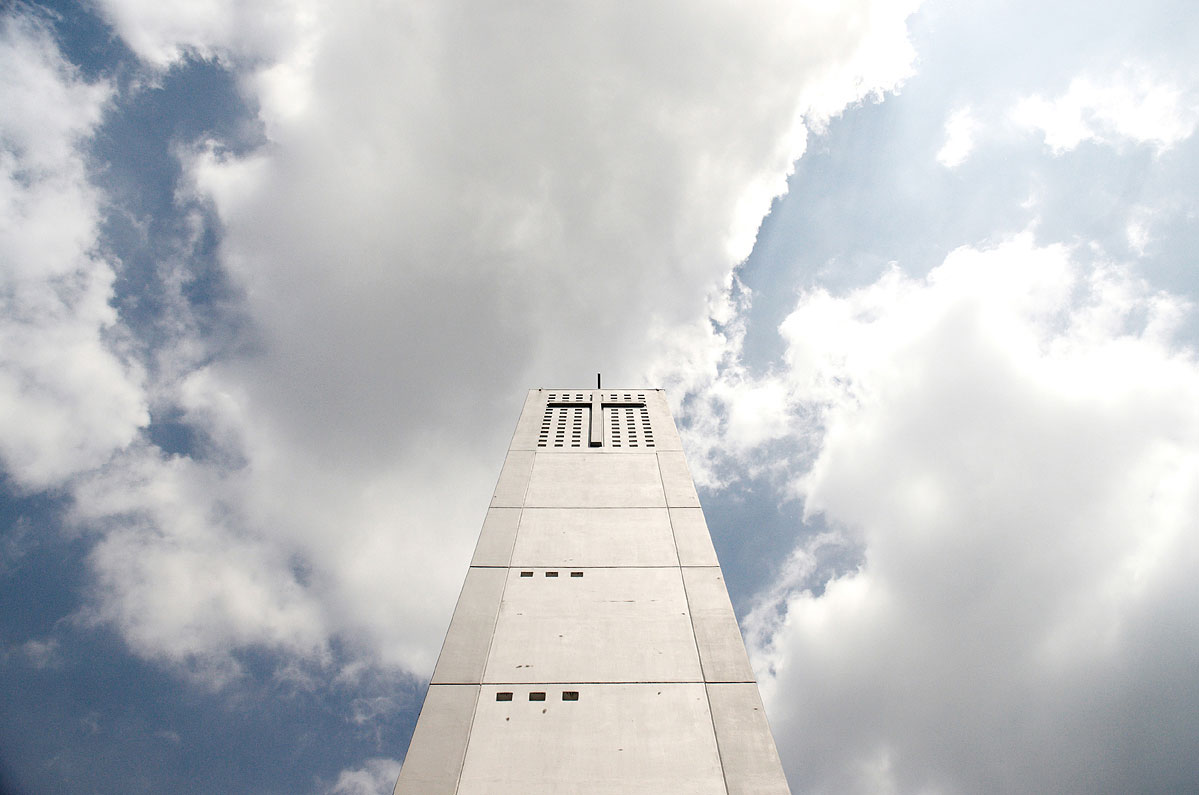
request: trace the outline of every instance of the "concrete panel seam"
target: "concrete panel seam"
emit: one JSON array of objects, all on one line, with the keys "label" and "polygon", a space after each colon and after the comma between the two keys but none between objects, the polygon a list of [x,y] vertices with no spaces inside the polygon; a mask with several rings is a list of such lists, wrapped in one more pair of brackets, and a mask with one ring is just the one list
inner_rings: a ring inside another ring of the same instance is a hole
[{"label": "concrete panel seam", "polygon": [[[754,676],[737,619],[723,583],[722,572],[718,567],[680,567],[690,606],[692,595],[707,607],[707,612],[700,618],[693,617],[697,643],[701,643],[701,666],[704,671],[705,681],[714,683],[729,681],[728,671],[730,667],[744,671],[750,678]],[[694,571],[698,569],[710,574],[715,573],[720,582],[713,593],[711,581],[694,577]],[[719,645],[709,642],[723,634],[728,639],[735,638],[735,643],[725,643],[722,650]],[[727,621],[726,632],[712,632],[721,621]],[[717,600],[715,606],[709,598],[715,595]],[[709,652],[709,657],[704,656],[705,645]],[[702,636],[699,627],[701,622],[704,628]]]},{"label": "concrete panel seam", "polygon": [[[474,723],[478,708],[478,704],[484,687],[480,684],[476,693],[473,706],[472,704],[470,723],[468,729],[467,742],[463,749],[462,758],[458,766],[458,771],[455,783],[454,790],[455,795],[460,792],[462,775],[467,757],[469,753],[471,740],[474,732]],[[717,737],[717,747],[719,755],[719,740]],[[709,710],[711,708],[709,695]],[[707,694],[707,689],[705,685],[705,694]]]},{"label": "concrete panel seam", "polygon": [[[516,530],[512,530],[512,543],[508,545],[508,552],[507,565],[501,568],[506,568],[512,565],[512,555],[513,549],[516,549],[517,543],[517,537],[520,533],[520,519],[524,519],[524,506],[517,508],[517,523]],[[492,512],[495,508],[488,508],[488,513]],[[530,477],[532,474],[532,469],[530,465],[529,471]],[[520,501],[524,502],[524,495]],[[525,490],[530,489],[526,485]],[[483,522],[486,523],[486,518]]]},{"label": "concrete panel seam", "polygon": [[729,786],[723,758],[720,749],[719,739],[716,733],[714,714],[712,710],[711,699],[708,693],[706,683],[707,676],[704,670],[703,656],[700,649],[695,627],[695,618],[683,576],[682,565],[678,569],[679,576],[683,586],[688,612],[688,617],[691,624],[693,641],[700,664],[701,676],[705,679],[704,696],[711,721],[710,725],[713,741],[717,751],[717,760],[721,768],[722,780],[724,784],[726,795],[729,791]]},{"label": "concrete panel seam", "polygon": [[[524,518],[523,496],[522,499],[522,505],[517,516],[516,528],[512,538],[512,543],[509,549],[507,562],[508,564],[507,568],[511,568],[516,547],[516,544],[519,538],[521,524]],[[530,482],[531,480],[531,467],[530,469]],[[497,611],[497,622],[498,620],[498,609]],[[526,484],[526,494],[528,487]],[[506,577],[505,579],[505,589],[506,587]],[[501,601],[503,596],[501,591]]]},{"label": "concrete panel seam", "polygon": [[[528,493],[532,480],[533,472],[536,466],[538,453],[534,449],[531,463],[529,469],[529,473],[524,485],[524,489],[521,495],[521,518],[523,518],[523,510],[528,498]],[[517,538],[519,535],[519,519],[518,521]],[[514,548],[516,538],[514,536]]]},{"label": "concrete panel seam", "polygon": [[[661,489],[664,503],[669,518],[670,500],[666,488],[664,474],[662,470],[662,463],[660,455],[655,451],[655,463],[657,467],[659,478],[659,485]],[[677,538],[675,538],[676,558],[678,558]],[[674,535],[673,521],[671,521],[671,527],[672,539]],[[679,559],[681,566],[681,557]]]},{"label": "concrete panel seam", "polygon": [[[703,508],[700,500],[683,451],[672,451],[660,450],[657,454],[660,476],[663,486],[668,508]],[[681,469],[670,473],[672,486],[667,483],[667,472],[663,465],[664,458],[680,465]],[[689,493],[682,495],[678,494],[681,485],[683,492],[689,487]],[[676,493],[674,499],[679,501],[672,501],[671,494],[672,487]],[[694,497],[694,504],[690,501]]]},{"label": "concrete panel seam", "polygon": [[[480,674],[480,684],[483,683],[495,638],[496,628],[498,624],[509,577],[505,575],[503,585],[500,590],[500,595],[493,618],[492,626],[488,641],[487,648],[483,658],[482,668]],[[511,571],[511,567],[507,567],[507,571]]]},{"label": "concrete panel seam", "polygon": [[[500,610],[506,590],[508,577],[505,576],[503,586],[500,591],[500,598],[497,604],[493,619],[491,631],[489,635],[486,651],[483,658],[483,663],[479,678],[480,679],[479,688],[472,710],[467,742],[463,752],[461,765],[459,765],[458,776],[454,789],[455,795],[460,792],[462,773],[464,769],[465,763],[470,751],[470,746],[474,733],[474,723],[478,710],[478,703],[483,691],[483,681],[495,636],[496,625],[499,619]],[[709,710],[710,708],[710,696],[709,698]],[[705,695],[707,694],[705,685]]]},{"label": "concrete panel seam", "polygon": [[[489,508],[522,508],[527,497],[528,490],[536,455],[535,451],[510,449],[506,455],[496,485],[493,490]],[[514,496],[505,495],[501,493],[501,487],[505,485],[505,474],[509,475],[509,480],[513,471],[509,465],[525,456],[527,454],[529,462],[522,490],[518,501]],[[513,500],[512,504],[504,504],[504,498]],[[514,459],[514,453],[518,455]],[[499,504],[495,502],[501,500]]]},{"label": "concrete panel seam", "polygon": [[[674,544],[676,560],[678,561],[680,569],[680,579],[682,575],[681,569],[683,564],[682,556],[679,550],[678,537],[675,531],[674,518],[670,511],[670,507],[667,507],[667,517],[670,524],[672,540]],[[659,476],[661,480],[661,466],[660,459],[658,459],[659,471]],[[692,630],[694,636],[694,621],[692,617]],[[690,618],[690,604],[688,601],[688,610]],[[701,659],[701,672],[702,670],[702,657]],[[697,654],[699,652],[697,643]],[[684,592],[686,591],[684,582]]]},{"label": "concrete panel seam", "polygon": [[[491,572],[501,567],[472,567],[468,571],[461,590],[431,678],[431,684],[442,684],[438,679],[439,672],[444,673],[442,664],[452,647],[451,640],[461,638],[462,624],[456,624],[455,619],[462,615],[464,623],[469,623],[471,611],[462,609],[464,605],[469,605],[469,598],[478,595],[473,592],[468,593],[468,588],[472,583],[471,573],[476,569],[480,572]],[[478,674],[481,682],[482,674],[486,664],[486,657],[494,636],[496,616],[498,616],[499,605],[497,601],[492,623],[487,639],[487,645],[481,652],[480,668]],[[502,596],[507,577],[503,576],[500,586],[500,595]],[[456,625],[459,630],[459,634],[454,633]],[[475,579],[476,585],[480,581]],[[506,572],[507,568],[501,569]]]},{"label": "concrete panel seam", "polygon": [[[692,631],[692,638],[700,664],[701,674],[705,679],[704,696],[708,709],[709,714],[712,718],[711,728],[713,741],[717,750],[717,758],[721,768],[722,780],[724,784],[726,795],[729,790],[728,780],[723,758],[721,754],[719,739],[716,733],[714,714],[712,710],[711,700],[706,687],[707,674],[704,670],[704,660],[700,649],[695,626],[695,618],[690,599],[683,576],[681,557],[678,556],[678,547],[677,538],[674,533],[674,517],[670,517],[672,537],[675,543],[676,557],[679,557],[680,564],[678,571],[683,587],[688,610],[688,616]],[[669,517],[670,500],[666,492],[665,479],[662,469],[661,455],[656,455],[660,483],[666,503]]]},{"label": "concrete panel seam", "polygon": [[[718,749],[723,754],[725,743],[729,745],[729,756],[735,778],[728,786],[731,795],[738,792],[742,795],[755,794],[789,795],[790,787],[781,763],[769,724],[769,719],[755,683],[705,683],[711,705],[715,699],[721,703],[720,711],[713,708],[713,723],[716,730]],[[764,732],[754,731],[752,725],[749,731],[738,731],[738,717],[732,709],[729,697],[738,693],[753,699],[749,705],[756,716],[746,713],[744,717],[759,722]],[[765,739],[754,748],[754,738]],[[770,783],[764,787],[763,777],[770,778]],[[747,765],[747,756],[751,764]]]}]

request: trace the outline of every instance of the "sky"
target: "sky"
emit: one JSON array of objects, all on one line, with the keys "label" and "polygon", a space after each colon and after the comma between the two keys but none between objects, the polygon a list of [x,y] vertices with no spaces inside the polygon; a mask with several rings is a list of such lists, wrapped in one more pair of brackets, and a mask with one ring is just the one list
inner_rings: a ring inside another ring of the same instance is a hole
[{"label": "sky", "polygon": [[792,789],[797,793],[1184,792],[1199,786],[1199,249],[1199,16],[1188,1],[867,0],[618,4],[177,0],[0,3],[0,792],[390,793],[526,389],[604,383],[667,389]]}]

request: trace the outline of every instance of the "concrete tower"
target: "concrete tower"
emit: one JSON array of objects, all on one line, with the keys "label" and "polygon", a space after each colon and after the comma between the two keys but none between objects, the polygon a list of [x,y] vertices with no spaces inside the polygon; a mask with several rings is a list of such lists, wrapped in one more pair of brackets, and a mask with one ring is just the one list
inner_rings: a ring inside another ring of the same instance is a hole
[{"label": "concrete tower", "polygon": [[664,395],[660,390],[596,390],[530,390],[518,423],[395,790],[398,795],[621,793],[775,794],[789,792],[700,505]]}]

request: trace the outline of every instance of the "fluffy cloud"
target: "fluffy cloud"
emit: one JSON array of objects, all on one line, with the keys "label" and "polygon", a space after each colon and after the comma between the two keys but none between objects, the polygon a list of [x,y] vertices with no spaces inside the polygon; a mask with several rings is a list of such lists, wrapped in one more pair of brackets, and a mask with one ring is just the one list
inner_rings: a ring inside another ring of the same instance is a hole
[{"label": "fluffy cloud", "polygon": [[[207,370],[193,374],[183,391],[186,420],[213,433],[207,458],[167,456],[151,445],[137,444],[75,485],[74,522],[99,536],[88,560],[96,578],[86,618],[116,625],[136,653],[181,667],[217,687],[241,672],[236,652],[249,647],[270,648],[321,667],[346,661],[330,652],[333,637],[348,657],[419,672],[431,669],[470,547],[470,537],[445,537],[445,526],[471,527],[485,511],[494,467],[468,461],[451,466],[438,455],[396,461],[392,466],[372,471],[347,465],[331,468],[321,458],[258,427],[248,435],[218,435],[238,406],[222,406],[227,415],[218,416],[211,405],[187,404],[188,391],[203,391]],[[457,477],[476,485],[475,494],[462,495]]]},{"label": "fluffy cloud", "polygon": [[969,107],[956,110],[945,123],[945,142],[935,157],[939,163],[947,168],[953,168],[965,161],[973,149],[975,144],[974,137],[980,125],[973,115]]},{"label": "fluffy cloud", "polygon": [[255,529],[238,511],[237,481],[181,457],[164,458],[154,447],[140,445],[76,486],[76,520],[82,525],[105,531],[90,555],[100,597],[92,619],[114,622],[136,653],[191,665],[218,684],[237,672],[236,661],[226,651],[250,643],[264,643],[302,654],[325,654],[325,620],[318,603],[297,583],[282,545],[256,544]]},{"label": "fluffy cloud", "polygon": [[703,366],[720,359],[730,340],[707,320],[727,310],[730,269],[750,250],[758,224],[805,144],[807,126],[895,85],[912,67],[905,20],[914,3],[856,2],[832,11],[780,3],[537,8],[501,6],[275,3],[269,11],[246,12],[234,3],[158,4],[111,0],[100,8],[144,61],[165,70],[191,55],[216,58],[234,72],[269,141],[241,156],[216,141],[180,142],[186,178],[178,195],[212,203],[222,223],[221,263],[243,300],[253,339],[236,354],[206,360],[203,341],[180,339],[156,366],[155,403],[179,415],[198,441],[190,456],[169,456],[141,442],[82,479],[75,492],[77,524],[96,536],[91,618],[115,624],[140,655],[190,667],[217,684],[236,674],[238,650],[267,647],[324,667],[334,645],[359,661],[428,672],[525,387],[581,381],[600,369],[610,383],[639,381],[660,366],[662,345]]},{"label": "fluffy cloud", "polygon": [[118,317],[110,304],[115,276],[113,265],[95,252],[100,198],[87,180],[85,159],[79,149],[99,122],[112,89],[104,83],[87,83],[61,56],[45,28],[27,17],[7,15],[0,18],[0,146],[0,360],[0,459],[15,483],[30,489],[50,487],[77,473],[103,464],[114,452],[129,444],[148,419],[140,369],[122,351]]},{"label": "fluffy cloud", "polygon": [[274,58],[294,41],[297,31],[305,27],[311,13],[302,5],[284,0],[267,0],[250,4],[240,3],[235,0],[200,0],[188,3],[158,3],[141,0],[123,0],[104,4],[103,9],[128,45],[146,62],[158,68],[167,68],[186,57],[213,58],[237,62],[258,58]]},{"label": "fluffy cloud", "polygon": [[[876,283],[839,297],[807,293],[781,328],[789,344],[784,381],[792,408],[805,407],[819,417],[820,441],[796,488],[809,512],[837,530],[798,548],[781,580],[747,621],[777,739],[795,786],[814,792],[1173,790],[1185,788],[1196,738],[1192,718],[1199,704],[1191,663],[1199,638],[1199,589],[1192,574],[1199,561],[1199,369],[1193,351],[1176,349],[1171,334],[1189,307],[1168,295],[1152,292],[1113,264],[1084,270],[1062,246],[1038,247],[1024,234],[989,250],[959,249],[921,281],[892,272]],[[859,566],[832,577],[817,562],[847,545],[861,551]]]},{"label": "fluffy cloud", "polygon": [[1084,76],[1074,79],[1065,93],[1053,100],[1037,95],[1025,97],[1011,110],[1011,117],[1018,126],[1043,133],[1045,144],[1056,153],[1072,150],[1085,141],[1116,143],[1122,140],[1151,145],[1160,153],[1192,135],[1199,120],[1199,106],[1193,85],[1183,84],[1154,73],[1145,67],[1128,66],[1103,81]]},{"label": "fluffy cloud", "polygon": [[330,795],[384,795],[391,792],[400,770],[400,763],[392,759],[376,758],[367,760],[363,767],[342,771],[334,785],[329,791]]}]

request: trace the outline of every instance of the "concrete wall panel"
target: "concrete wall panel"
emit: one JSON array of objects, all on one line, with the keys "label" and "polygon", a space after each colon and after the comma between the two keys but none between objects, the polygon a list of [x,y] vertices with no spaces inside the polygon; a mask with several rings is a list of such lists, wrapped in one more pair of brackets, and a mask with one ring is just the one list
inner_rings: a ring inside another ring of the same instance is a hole
[{"label": "concrete wall panel", "polygon": [[482,677],[508,570],[503,568],[472,568],[468,572],[445,639],[432,679],[433,684],[480,683]]},{"label": "concrete wall panel", "polygon": [[[462,774],[459,795],[529,795],[533,793],[570,793],[574,795],[664,795],[722,795],[726,792],[704,688],[701,684],[562,684],[526,686],[484,686],[481,691]],[[579,694],[577,701],[562,701],[561,692],[567,688]],[[529,701],[529,691],[544,692],[545,702]],[[512,701],[496,701],[497,692],[511,692]]]},{"label": "concrete wall panel", "polygon": [[606,508],[584,509],[525,508],[511,559],[514,566],[677,566],[678,562],[669,514],[665,508]]},{"label": "concrete wall panel", "polygon": [[754,682],[754,677],[730,600],[719,568],[695,567],[682,569],[688,601],[692,615],[695,637],[706,682]]},{"label": "concrete wall panel", "polygon": [[669,513],[680,563],[684,566],[719,566],[709,530],[706,524],[702,510],[698,508],[670,508]]},{"label": "concrete wall panel", "polygon": [[539,390],[530,390],[527,394],[509,450],[524,450],[531,451],[537,449],[537,441],[546,402],[546,392]]},{"label": "concrete wall panel", "polygon": [[707,690],[722,763],[725,773],[729,795],[789,795],[789,789],[756,685],[736,683],[707,684]]},{"label": "concrete wall panel", "polygon": [[682,450],[681,440],[671,415],[665,391],[660,390],[654,390],[645,394],[655,441],[656,450],[677,451]]},{"label": "concrete wall panel", "polygon": [[525,501],[527,507],[666,507],[655,456],[632,453],[579,453],[573,454],[545,453],[537,455]]},{"label": "concrete wall panel", "polygon": [[522,507],[536,453],[528,451],[510,451],[505,460],[491,503],[491,507]]},{"label": "concrete wall panel", "polygon": [[511,559],[521,513],[520,508],[491,508],[487,513],[470,566],[508,566]]},{"label": "concrete wall panel", "polygon": [[431,685],[426,694],[425,700],[394,791],[394,795],[455,795],[457,788],[480,689],[478,685]]},{"label": "concrete wall panel", "polygon": [[700,502],[692,479],[682,452],[659,452],[657,456],[661,470],[661,477],[666,496],[667,502],[670,507],[700,507]]},{"label": "concrete wall panel", "polygon": [[[583,576],[575,578],[570,570],[518,569],[510,570],[484,678],[486,683],[588,681],[594,682],[703,681],[679,568],[623,568],[578,570]],[[545,576],[555,570],[557,577]]]}]

